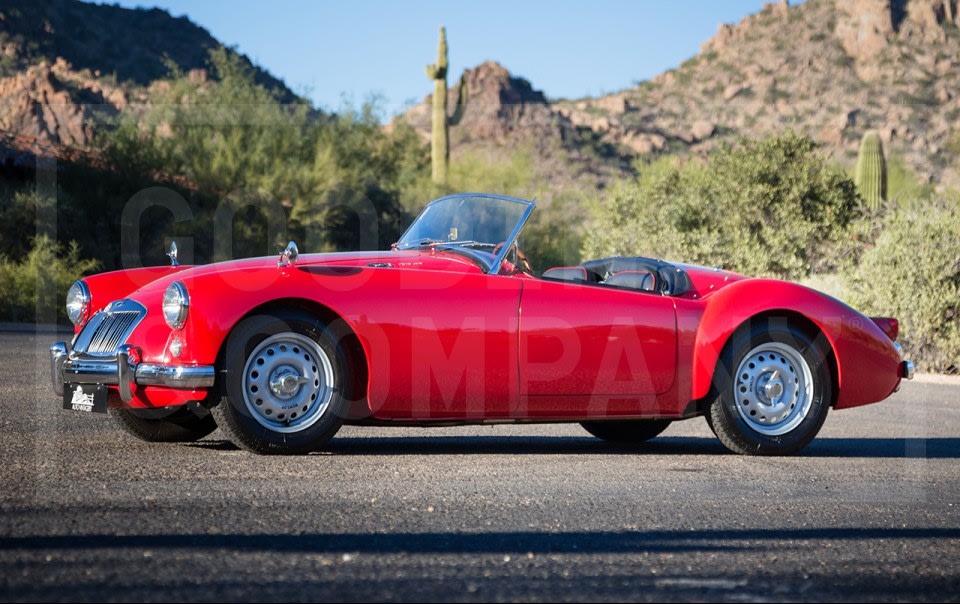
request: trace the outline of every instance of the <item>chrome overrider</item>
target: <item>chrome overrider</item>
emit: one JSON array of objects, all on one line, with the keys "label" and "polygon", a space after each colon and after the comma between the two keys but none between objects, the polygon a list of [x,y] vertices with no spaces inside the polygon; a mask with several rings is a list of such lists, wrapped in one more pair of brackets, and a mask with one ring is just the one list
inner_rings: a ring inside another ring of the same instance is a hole
[{"label": "chrome overrider", "polygon": [[[65,342],[56,342],[50,348],[51,375],[54,392],[62,396],[67,384],[112,385],[117,386],[121,399],[127,403],[132,402],[136,386],[159,386],[168,388],[189,390],[213,387],[215,379],[215,370],[213,366],[203,365],[172,365],[141,362],[141,351],[136,347],[124,342],[138,321],[130,326],[123,337],[124,343],[117,346],[112,354],[91,354],[85,347],[97,334],[85,334],[84,331],[97,328],[109,319],[99,316],[100,322],[89,321],[86,327],[74,340],[79,349],[70,350]],[[109,316],[111,308],[129,308],[132,304],[128,301],[121,301],[100,312]]]}]

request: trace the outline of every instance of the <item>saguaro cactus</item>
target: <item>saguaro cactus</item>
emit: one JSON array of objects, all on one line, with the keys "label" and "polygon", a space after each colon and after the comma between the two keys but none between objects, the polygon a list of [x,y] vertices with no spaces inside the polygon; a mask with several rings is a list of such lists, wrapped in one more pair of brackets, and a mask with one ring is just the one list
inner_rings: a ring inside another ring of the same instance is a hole
[{"label": "saguaro cactus", "polygon": [[431,153],[432,163],[432,180],[438,184],[446,184],[447,180],[449,160],[449,126],[458,124],[462,117],[467,95],[465,80],[462,76],[459,86],[457,104],[453,116],[447,117],[447,73],[448,69],[447,46],[445,28],[441,26],[438,53],[438,59],[436,63],[426,66],[427,77],[434,80],[434,90],[433,97]]},{"label": "saguaro cactus", "polygon": [[855,171],[855,182],[868,208],[874,211],[879,209],[882,201],[886,201],[887,177],[882,142],[878,133],[874,129],[863,134]]}]

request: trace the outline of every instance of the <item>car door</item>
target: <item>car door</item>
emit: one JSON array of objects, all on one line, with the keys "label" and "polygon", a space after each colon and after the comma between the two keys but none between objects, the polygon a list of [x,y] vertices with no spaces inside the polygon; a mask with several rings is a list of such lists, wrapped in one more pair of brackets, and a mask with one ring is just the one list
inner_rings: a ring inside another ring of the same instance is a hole
[{"label": "car door", "polygon": [[669,391],[675,378],[677,347],[676,314],[672,298],[660,294],[585,283],[527,280],[522,295],[520,313],[520,393],[528,410],[535,413],[537,409],[537,397],[549,397],[551,408],[557,409],[557,397],[570,397],[569,412],[580,408],[585,397],[619,397],[655,395]]},{"label": "car door", "polygon": [[416,420],[458,420],[508,416],[519,399],[517,370],[518,312],[521,290],[521,280],[512,277],[436,270],[409,270],[394,268],[377,270],[375,290],[391,294],[372,296],[363,304],[362,330],[370,363],[369,402],[376,418]]}]

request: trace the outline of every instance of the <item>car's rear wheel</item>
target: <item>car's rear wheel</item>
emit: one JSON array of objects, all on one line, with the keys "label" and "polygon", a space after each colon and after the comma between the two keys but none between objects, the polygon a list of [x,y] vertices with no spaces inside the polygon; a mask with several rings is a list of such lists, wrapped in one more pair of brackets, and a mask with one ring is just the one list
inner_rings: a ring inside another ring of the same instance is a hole
[{"label": "car's rear wheel", "polygon": [[581,422],[581,426],[592,435],[606,441],[618,443],[631,443],[635,444],[645,442],[661,434],[670,424],[670,420],[650,419],[652,420],[598,421]]},{"label": "car's rear wheel", "polygon": [[228,336],[223,365],[223,387],[225,395],[213,411],[217,422],[231,441],[243,449],[266,454],[299,454],[317,450],[329,441],[342,425],[349,403],[346,397],[350,376],[342,334],[303,311],[290,310],[245,318]]},{"label": "car's rear wheel", "polygon": [[833,386],[825,346],[813,340],[801,330],[791,325],[773,325],[768,321],[763,321],[735,335],[723,350],[714,383],[717,394],[708,411],[707,420],[711,428],[724,445],[733,452],[752,455],[785,455],[797,452],[808,444],[821,429],[832,399]]},{"label": "car's rear wheel", "polygon": [[149,442],[194,442],[212,433],[218,426],[207,409],[183,407],[175,409],[150,409],[108,408],[109,413],[120,428],[125,432],[141,440]]}]

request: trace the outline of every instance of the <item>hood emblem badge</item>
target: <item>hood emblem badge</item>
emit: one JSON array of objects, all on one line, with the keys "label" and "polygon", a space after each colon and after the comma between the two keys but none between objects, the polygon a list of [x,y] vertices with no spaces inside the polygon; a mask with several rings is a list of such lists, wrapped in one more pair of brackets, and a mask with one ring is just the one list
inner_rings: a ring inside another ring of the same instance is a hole
[{"label": "hood emblem badge", "polygon": [[278,268],[292,267],[296,265],[296,262],[299,256],[298,248],[295,242],[290,241],[284,250],[280,254],[277,264]]},{"label": "hood emblem badge", "polygon": [[169,252],[166,253],[166,254],[170,260],[172,267],[179,267],[177,246],[175,241],[171,241]]}]

